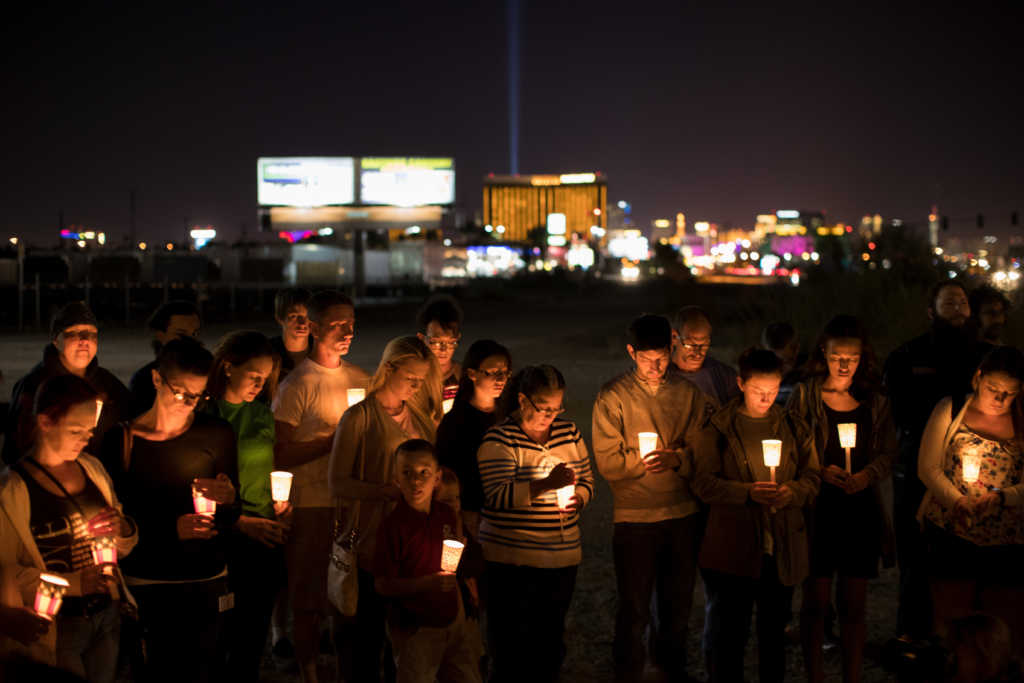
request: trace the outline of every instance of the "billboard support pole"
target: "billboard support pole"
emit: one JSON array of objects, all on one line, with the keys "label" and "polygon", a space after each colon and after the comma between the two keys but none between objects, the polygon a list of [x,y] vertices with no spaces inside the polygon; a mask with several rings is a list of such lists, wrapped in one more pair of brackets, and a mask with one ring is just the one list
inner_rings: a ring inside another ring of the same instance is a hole
[{"label": "billboard support pole", "polygon": [[353,246],[354,264],[354,298],[361,298],[365,293],[365,264],[364,231],[360,229],[354,229],[353,234],[354,242]]}]

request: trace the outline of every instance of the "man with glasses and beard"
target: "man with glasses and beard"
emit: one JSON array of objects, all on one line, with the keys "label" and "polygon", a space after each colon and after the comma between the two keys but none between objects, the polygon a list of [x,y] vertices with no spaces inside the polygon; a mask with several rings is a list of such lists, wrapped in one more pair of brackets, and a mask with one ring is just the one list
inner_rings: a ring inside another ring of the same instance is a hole
[{"label": "man with glasses and beard", "polygon": [[921,531],[915,516],[926,489],[917,475],[918,452],[923,431],[936,402],[949,395],[961,401],[971,392],[971,379],[983,356],[993,347],[989,344],[977,341],[968,322],[971,314],[967,290],[960,281],[950,280],[938,283],[931,289],[927,310],[931,325],[928,331],[904,344],[891,353],[885,364],[884,378],[900,440],[900,458],[894,469],[894,524],[897,538],[900,573],[900,600],[898,616],[898,630],[915,638],[923,638],[930,634],[932,626],[931,607]]},{"label": "man with glasses and beard", "polygon": [[44,350],[42,361],[14,385],[5,432],[3,459],[8,465],[17,460],[27,449],[32,439],[33,405],[37,388],[48,378],[63,374],[73,374],[83,378],[101,395],[102,403],[97,416],[97,423],[85,452],[96,455],[106,430],[118,422],[131,416],[131,396],[126,387],[109,371],[99,366],[97,358],[98,344],[98,322],[92,311],[84,302],[72,302],[60,309],[54,317],[51,326],[51,340]]},{"label": "man with glasses and beard", "polygon": [[717,408],[739,395],[736,370],[708,355],[711,344],[712,326],[709,317],[705,311],[697,306],[684,306],[673,316],[672,335],[672,362],[685,378],[694,383]]}]

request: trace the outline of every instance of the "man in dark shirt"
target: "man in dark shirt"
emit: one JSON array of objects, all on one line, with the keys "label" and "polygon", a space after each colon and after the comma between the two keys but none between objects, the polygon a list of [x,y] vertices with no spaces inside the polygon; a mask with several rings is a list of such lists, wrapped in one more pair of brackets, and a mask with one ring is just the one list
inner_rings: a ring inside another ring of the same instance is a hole
[{"label": "man in dark shirt", "polygon": [[279,384],[291,370],[309,355],[311,345],[310,340],[310,327],[308,313],[308,307],[312,295],[308,290],[301,288],[283,288],[276,293],[274,303],[275,319],[281,330],[281,334],[270,339],[271,344],[280,357]]},{"label": "man in dark shirt", "polygon": [[975,340],[967,323],[971,313],[967,290],[960,281],[950,280],[938,283],[929,294],[928,314],[932,324],[929,331],[909,341],[892,352],[885,364],[884,377],[900,439],[900,459],[894,468],[895,507],[894,520],[898,543],[900,571],[899,631],[915,637],[925,637],[931,632],[931,608],[922,537],[915,517],[926,489],[917,475],[918,451],[923,430],[936,403],[945,396],[964,396],[971,391],[970,381],[982,358],[993,347]]},{"label": "man in dark shirt", "polygon": [[740,394],[737,382],[737,373],[732,367],[708,355],[711,344],[712,325],[709,317],[704,310],[696,306],[685,306],[674,315],[672,321],[672,362],[682,372],[684,377],[698,386],[707,398],[718,408]]}]

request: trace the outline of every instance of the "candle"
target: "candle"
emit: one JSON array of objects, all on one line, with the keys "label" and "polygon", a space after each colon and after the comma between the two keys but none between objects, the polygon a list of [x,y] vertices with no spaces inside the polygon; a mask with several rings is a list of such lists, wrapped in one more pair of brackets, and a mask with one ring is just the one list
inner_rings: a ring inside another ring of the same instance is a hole
[{"label": "candle", "polygon": [[840,443],[845,452],[845,469],[848,474],[852,474],[851,459],[851,449],[856,446],[856,437],[857,427],[856,423],[842,423],[837,425]]},{"label": "candle", "polygon": [[775,471],[781,461],[782,440],[773,439],[762,440],[762,450],[764,463],[770,470],[771,482],[775,484]]},{"label": "candle", "polygon": [[216,507],[216,502],[204,496],[194,484],[192,488],[193,501],[196,514],[206,515],[211,517],[215,515]]},{"label": "candle", "polygon": [[365,396],[365,389],[361,388],[351,388],[346,391],[348,407],[350,407],[364,400]]},{"label": "candle", "polygon": [[450,399],[445,399],[442,404],[443,413],[446,414],[451,410],[454,404],[454,398]]},{"label": "candle", "polygon": [[561,510],[567,510],[570,504],[572,498],[575,494],[575,485],[573,484],[556,489],[557,502],[558,506]]},{"label": "candle", "polygon": [[975,483],[979,480],[981,463],[981,458],[977,455],[966,455],[962,457],[962,478],[965,483],[971,484]]},{"label": "candle", "polygon": [[96,403],[95,426],[98,426],[99,421],[102,410],[104,404],[102,400],[97,399]]},{"label": "candle", "polygon": [[272,500],[279,503],[288,501],[293,477],[292,473],[280,471],[275,471],[270,473],[272,494]]},{"label": "candle", "polygon": [[637,434],[640,458],[645,458],[650,452],[657,449],[658,434],[654,432],[641,432]]},{"label": "candle", "polygon": [[38,615],[51,619],[56,616],[62,603],[63,598],[69,587],[68,581],[61,577],[56,575],[44,573],[40,575],[40,581],[35,598],[34,609]]},{"label": "candle", "polygon": [[100,536],[92,538],[92,552],[95,565],[117,564],[117,549],[115,537],[110,536]]},{"label": "candle", "polygon": [[464,544],[458,541],[450,539],[443,540],[441,563],[441,571],[450,573],[454,573],[457,570],[462,553],[464,549]]}]

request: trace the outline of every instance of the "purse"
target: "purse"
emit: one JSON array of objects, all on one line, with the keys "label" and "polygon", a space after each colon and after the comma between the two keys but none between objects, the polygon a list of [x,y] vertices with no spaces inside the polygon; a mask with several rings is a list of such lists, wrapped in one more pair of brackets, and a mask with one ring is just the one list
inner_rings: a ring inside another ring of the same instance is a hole
[{"label": "purse", "polygon": [[[356,615],[358,604],[358,563],[356,550],[359,538],[359,521],[361,502],[357,500],[349,507],[352,515],[350,528],[347,533],[342,525],[340,504],[335,516],[333,542],[328,561],[327,586],[328,599],[343,616],[351,617]],[[365,471],[365,453],[360,465],[359,479],[363,479]]]}]

